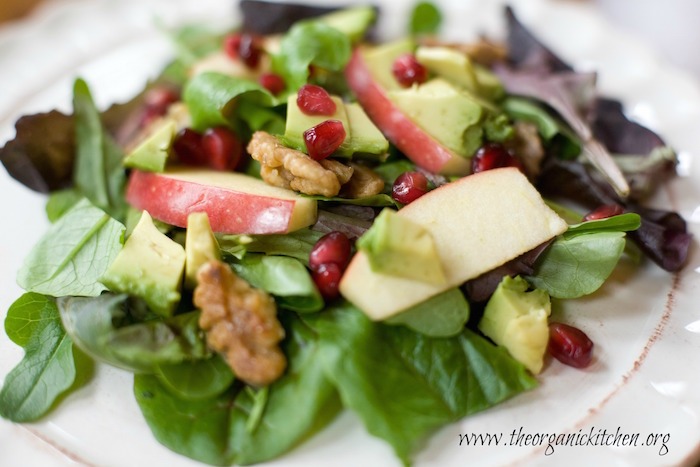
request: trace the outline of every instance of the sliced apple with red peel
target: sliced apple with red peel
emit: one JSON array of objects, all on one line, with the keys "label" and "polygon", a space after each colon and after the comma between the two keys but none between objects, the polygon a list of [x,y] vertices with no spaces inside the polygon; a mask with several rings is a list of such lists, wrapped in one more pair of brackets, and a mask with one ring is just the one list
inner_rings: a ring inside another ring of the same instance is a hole
[{"label": "sliced apple with red peel", "polygon": [[186,227],[188,214],[195,212],[207,212],[213,232],[233,234],[262,234],[287,233],[309,226],[316,221],[317,205],[315,200],[301,196],[290,190],[269,185],[263,181],[241,173],[193,169],[171,169],[163,173],[152,173],[135,170],[130,175],[126,196],[128,202],[138,209],[148,211],[153,218],[180,227]]},{"label": "sliced apple with red peel", "polygon": [[398,216],[403,216],[426,229],[432,236],[437,249],[436,261],[441,261],[446,278],[445,283],[437,284],[373,271],[365,253],[360,251],[353,257],[340,283],[340,293],[374,320],[383,320],[446,290],[477,277],[538,246],[566,230],[568,225],[546,205],[538,192],[517,168],[501,168],[470,175],[429,192],[398,211]]},{"label": "sliced apple with red peel", "polygon": [[345,71],[345,75],[349,85],[367,114],[375,124],[393,144],[415,163],[426,170],[447,175],[463,175],[470,172],[470,159],[456,154],[439,142],[416,124],[390,100],[386,92],[373,76],[363,56],[363,49],[358,47],[354,51]]}]

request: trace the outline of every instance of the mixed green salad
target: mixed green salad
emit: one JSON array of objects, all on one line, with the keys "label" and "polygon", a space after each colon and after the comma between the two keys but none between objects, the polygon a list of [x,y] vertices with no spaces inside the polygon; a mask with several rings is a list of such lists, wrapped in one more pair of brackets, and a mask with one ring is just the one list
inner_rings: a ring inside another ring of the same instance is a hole
[{"label": "mixed green salad", "polygon": [[52,224],[18,271],[17,282],[26,292],[11,305],[4,324],[8,337],[26,352],[20,363],[5,377],[0,394],[0,416],[16,422],[30,422],[47,415],[94,361],[134,372],[134,396],[155,438],[173,451],[211,465],[252,464],[279,457],[324,428],[344,410],[354,411],[369,433],[387,442],[406,465],[423,441],[438,429],[536,387],[552,356],[570,366],[587,367],[594,359],[594,345],[582,330],[550,320],[552,302],[592,295],[603,285],[624,255],[675,272],[683,267],[692,241],[682,218],[674,212],[645,208],[642,204],[675,169],[675,154],[657,134],[626,117],[620,102],[596,94],[594,73],[580,73],[539,42],[506,8],[506,40],[457,44],[440,39],[441,12],[429,2],[416,5],[404,36],[380,43],[375,25],[379,10],[371,5],[339,10],[295,4],[243,0],[241,26],[225,33],[192,25],[172,34],[178,55],[134,100],[99,111],[85,80],[75,80],[72,115],[53,111],[20,118],[15,138],[0,149],[0,160],[15,180],[48,196],[45,213]]}]

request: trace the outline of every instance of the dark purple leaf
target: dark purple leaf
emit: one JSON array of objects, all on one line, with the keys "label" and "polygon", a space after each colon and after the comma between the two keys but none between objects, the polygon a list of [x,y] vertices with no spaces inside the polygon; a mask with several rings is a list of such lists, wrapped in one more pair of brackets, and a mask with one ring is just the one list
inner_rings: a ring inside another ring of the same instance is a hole
[{"label": "dark purple leaf", "polygon": [[594,136],[612,152],[620,154],[627,154],[648,155],[654,148],[666,146],[664,140],[654,132],[638,123],[630,120],[624,113],[622,103],[614,99],[598,98],[595,102],[591,113],[592,119],[591,126]]},{"label": "dark purple leaf", "polygon": [[548,241],[528,252],[480,276],[465,283],[462,288],[471,302],[485,302],[494,292],[501,281],[505,276],[530,275],[534,273],[534,265],[540,255],[544,252],[552,241]]},{"label": "dark purple leaf", "polygon": [[366,232],[372,226],[372,220],[365,218],[364,214],[358,217],[348,212],[341,214],[324,210],[319,210],[317,222],[310,229],[326,234],[333,231],[338,231],[344,234],[351,239],[356,239]]},{"label": "dark purple leaf", "polygon": [[542,72],[564,72],[573,71],[572,67],[562,60],[540,41],[519,21],[511,7],[507,7],[505,11],[507,26],[507,43],[509,56],[508,57],[510,63],[519,69],[525,68]]},{"label": "dark purple leaf", "polygon": [[687,261],[691,238],[684,220],[676,212],[661,210],[654,210],[642,207],[636,204],[623,201],[611,191],[609,186],[593,177],[588,169],[580,163],[549,158],[538,181],[538,189],[546,196],[561,197],[575,201],[589,209],[594,209],[604,204],[622,204],[626,211],[637,213],[641,216],[641,227],[635,231],[628,233],[629,237],[647,256],[664,269],[671,272],[679,271]]}]

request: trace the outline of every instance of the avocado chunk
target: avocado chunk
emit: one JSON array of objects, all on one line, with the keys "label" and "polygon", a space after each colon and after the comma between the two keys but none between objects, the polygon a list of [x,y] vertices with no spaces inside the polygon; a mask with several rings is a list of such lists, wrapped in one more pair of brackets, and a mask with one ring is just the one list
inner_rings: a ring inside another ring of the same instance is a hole
[{"label": "avocado chunk", "polygon": [[416,49],[416,59],[434,74],[445,79],[453,84],[461,87],[478,96],[491,101],[497,100],[504,96],[504,89],[498,77],[488,69],[478,64],[472,62],[468,55],[452,48],[442,46],[438,47],[431,47],[423,46]]},{"label": "avocado chunk", "polygon": [[435,242],[429,231],[406,217],[400,216],[393,209],[384,209],[375,220],[371,228],[360,237],[357,242],[357,248],[366,254],[371,268],[374,272],[406,278],[437,285],[446,284],[446,277],[438,257]]},{"label": "avocado chunk", "polygon": [[132,168],[152,172],[163,172],[167,161],[171,144],[177,130],[177,124],[173,119],[167,118],[163,118],[154,122],[154,127],[146,138],[142,141],[130,152],[126,156],[123,163],[126,168]]},{"label": "avocado chunk", "polygon": [[484,113],[484,107],[474,97],[441,78],[434,78],[420,85],[415,85],[410,88],[389,91],[388,95],[391,101],[417,125],[453,152],[464,157],[470,157],[482,144],[483,129],[481,124]]},{"label": "avocado chunk", "polygon": [[544,291],[537,289],[528,292],[529,284],[519,276],[513,278],[506,276],[501,282],[487,304],[482,318],[478,326],[483,333],[497,344],[506,348],[513,358],[519,361],[534,374],[538,374],[542,370],[544,357],[549,339],[548,317],[551,311],[551,305],[549,295]]},{"label": "avocado chunk", "polygon": [[360,41],[365,35],[368,28],[373,24],[376,19],[376,9],[370,6],[361,6],[357,7],[344,9],[321,16],[316,19],[338,30],[348,36],[351,41],[355,43]]},{"label": "avocado chunk", "polygon": [[185,263],[185,286],[189,289],[193,289],[197,284],[197,273],[202,266],[212,260],[221,260],[221,255],[219,245],[212,231],[207,213],[203,212],[195,212],[188,215],[185,245],[186,260]]},{"label": "avocado chunk", "polygon": [[162,316],[171,316],[180,298],[180,289],[185,263],[185,252],[183,247],[166,236],[156,228],[149,213],[144,211],[139,222],[115,259],[101,278],[101,282],[113,292],[124,293],[142,298],[153,312]]},{"label": "avocado chunk", "polygon": [[392,65],[397,58],[405,54],[413,53],[415,49],[415,44],[412,39],[406,38],[363,50],[363,57],[367,67],[375,81],[386,91],[397,90],[403,89],[403,87],[395,78],[392,71]]},{"label": "avocado chunk", "polygon": [[383,155],[388,151],[388,141],[372,122],[361,107],[357,104],[346,104],[337,96],[330,96],[336,105],[336,111],[332,116],[314,115],[307,115],[301,111],[296,102],[297,94],[289,96],[288,101],[286,127],[283,141],[286,145],[306,153],[307,149],[303,137],[305,131],[327,120],[337,120],[341,122],[346,132],[346,138],[336,152],[337,156],[349,157],[356,153]]},{"label": "avocado chunk", "polygon": [[368,154],[383,155],[387,153],[389,146],[389,142],[375,125],[369,118],[361,106],[357,103],[346,103],[345,107],[350,129],[350,137],[348,143],[349,148],[355,153],[363,153]]}]

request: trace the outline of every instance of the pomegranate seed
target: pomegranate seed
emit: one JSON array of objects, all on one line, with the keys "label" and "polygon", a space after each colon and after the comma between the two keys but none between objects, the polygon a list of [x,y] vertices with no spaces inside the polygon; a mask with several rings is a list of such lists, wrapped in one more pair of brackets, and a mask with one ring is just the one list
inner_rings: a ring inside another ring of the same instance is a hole
[{"label": "pomegranate seed", "polygon": [[558,360],[567,365],[579,368],[585,368],[591,363],[594,344],[584,332],[577,328],[566,324],[554,322],[549,325],[550,331],[550,336],[548,348],[549,353]]},{"label": "pomegranate seed", "polygon": [[259,39],[256,35],[248,33],[235,33],[225,36],[223,43],[223,47],[226,54],[233,59],[239,59],[247,66],[254,69],[258,66],[263,52]]},{"label": "pomegranate seed", "polygon": [[523,167],[522,162],[503,146],[497,143],[487,143],[476,152],[472,158],[472,173],[476,173],[497,168],[508,167],[516,167],[522,171]]},{"label": "pomegranate seed", "polygon": [[161,86],[162,87],[155,87],[147,91],[144,97],[144,109],[141,121],[141,126],[144,127],[151,123],[156,119],[166,114],[170,105],[176,102],[180,99],[179,93],[173,89]]},{"label": "pomegranate seed", "polygon": [[395,181],[392,187],[392,198],[396,201],[403,204],[408,204],[414,201],[428,192],[428,181],[426,176],[420,172],[411,171],[402,173]]},{"label": "pomegranate seed", "polygon": [[347,236],[342,233],[337,231],[333,231],[320,238],[313,247],[309,256],[309,267],[313,270],[318,269],[321,265],[330,263],[337,264],[343,271],[350,260],[351,252],[351,243]]},{"label": "pomegranate seed", "polygon": [[336,298],[339,294],[339,283],[342,277],[342,271],[339,265],[335,263],[326,263],[320,265],[314,270],[312,272],[312,277],[322,296],[328,300]]},{"label": "pomegranate seed", "polygon": [[426,81],[428,76],[427,69],[417,61],[415,55],[409,53],[399,56],[392,65],[392,72],[397,81],[404,87],[409,87],[416,83],[420,84]]},{"label": "pomegranate seed", "polygon": [[263,73],[259,78],[259,84],[270,92],[271,94],[276,95],[280,93],[284,90],[286,86],[285,82],[282,77],[276,74],[272,73]]},{"label": "pomegranate seed", "polygon": [[217,127],[206,130],[201,139],[201,149],[207,162],[207,165],[213,169],[221,171],[234,170],[241,159],[243,150],[242,144],[237,135],[227,128],[223,127]]},{"label": "pomegranate seed", "polygon": [[206,165],[206,157],[202,149],[202,135],[199,133],[189,128],[185,128],[178,133],[175,137],[172,144],[172,148],[179,161],[187,165],[201,166]]},{"label": "pomegranate seed", "polygon": [[619,215],[624,213],[624,209],[621,205],[617,204],[609,204],[605,205],[602,205],[587,214],[583,217],[583,221],[587,221],[603,219]]},{"label": "pomegranate seed", "polygon": [[342,122],[335,120],[327,120],[307,130],[303,134],[304,140],[310,157],[315,160],[321,160],[326,158],[338,149],[345,139],[346,135]]},{"label": "pomegranate seed", "polygon": [[327,91],[321,87],[316,85],[306,84],[299,89],[297,97],[297,105],[302,112],[307,115],[315,115],[332,116],[336,111],[336,105]]}]

